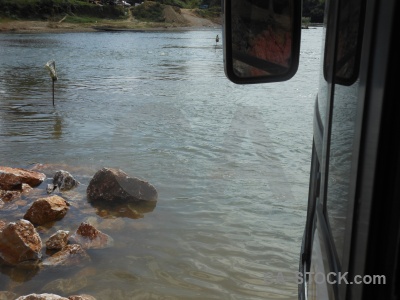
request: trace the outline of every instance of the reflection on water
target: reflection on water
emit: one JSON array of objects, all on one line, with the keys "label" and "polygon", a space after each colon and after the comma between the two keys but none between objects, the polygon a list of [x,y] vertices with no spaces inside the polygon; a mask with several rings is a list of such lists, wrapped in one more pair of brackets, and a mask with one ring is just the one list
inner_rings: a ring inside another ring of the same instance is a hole
[{"label": "reflection on water", "polygon": [[53,128],[53,138],[56,139],[60,139],[62,134],[62,118],[60,116],[56,116],[55,118],[55,122]]},{"label": "reflection on water", "polygon": [[[313,106],[317,86],[314,80],[318,69],[321,29],[305,31],[299,74],[290,81],[274,85],[238,86],[229,82],[224,76],[221,49],[215,47],[215,37],[221,30],[182,32],[46,34],[36,35],[0,34],[0,165],[30,167],[34,163],[46,164],[38,168],[51,178],[58,169],[68,170],[81,184],[77,189],[61,194],[72,206],[64,218],[49,227],[38,228],[44,241],[58,229],[74,231],[85,220],[114,239],[114,248],[88,251],[93,262],[74,268],[34,269],[28,270],[0,267],[0,290],[12,291],[18,294],[53,292],[65,296],[78,293],[90,294],[101,299],[298,299],[296,282],[269,284],[265,279],[266,272],[281,273],[288,277],[297,271],[299,250],[304,222],[307,194]],[[86,201],[86,188],[93,174],[102,167],[118,167],[130,175],[147,180],[157,188],[160,199],[155,207],[128,206],[116,207],[95,207]],[[0,212],[0,219],[11,221],[21,218],[33,200],[47,193],[42,185],[33,195],[6,205]],[[43,65],[51,59],[56,60],[58,76],[55,92],[56,106],[52,106],[51,81]]]}]

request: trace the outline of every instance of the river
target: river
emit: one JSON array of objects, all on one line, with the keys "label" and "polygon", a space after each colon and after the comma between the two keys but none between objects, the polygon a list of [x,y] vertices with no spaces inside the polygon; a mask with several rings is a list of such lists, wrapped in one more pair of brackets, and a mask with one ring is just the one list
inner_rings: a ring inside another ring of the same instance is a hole
[{"label": "river", "polygon": [[[317,90],[322,28],[303,30],[299,72],[288,82],[244,86],[231,83],[224,77],[222,45],[215,45],[215,35],[223,36],[220,29],[174,32],[113,32],[45,34],[0,34],[0,165],[29,168],[37,163],[70,170],[82,182],[78,189],[63,196],[74,205],[65,218],[50,228],[41,228],[43,238],[62,228],[74,230],[81,221],[88,220],[98,223],[109,221],[102,231],[112,236],[115,243],[113,248],[88,251],[92,260],[90,264],[70,269],[44,269],[30,273],[5,267],[0,267],[0,290],[12,291],[18,295],[49,292],[61,295],[89,294],[102,299],[297,299],[297,285],[293,277],[297,271],[301,241],[306,212],[311,151],[313,106]],[[128,174],[147,180],[157,188],[159,197],[156,207],[149,211],[139,211],[135,218],[112,215],[106,218],[85,202],[85,189],[94,172],[103,167],[120,168]],[[21,218],[31,203],[27,200],[0,212],[0,219],[11,221]],[[55,83],[55,106],[52,105],[52,81],[43,65],[54,59],[59,79]]]}]

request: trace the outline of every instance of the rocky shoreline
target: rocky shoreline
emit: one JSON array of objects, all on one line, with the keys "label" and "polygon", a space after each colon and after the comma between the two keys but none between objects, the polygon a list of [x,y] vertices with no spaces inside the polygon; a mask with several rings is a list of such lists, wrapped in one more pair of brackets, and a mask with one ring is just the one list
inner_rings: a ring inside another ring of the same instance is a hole
[{"label": "rocky shoreline", "polygon": [[[112,168],[103,168],[97,171],[91,179],[86,188],[86,195],[79,195],[80,203],[70,200],[70,192],[82,185],[66,170],[57,170],[50,179],[40,171],[0,166],[0,267],[19,270],[32,276],[39,272],[45,272],[54,268],[79,268],[92,261],[87,249],[94,249],[98,250],[114,247],[114,238],[98,229],[102,223],[109,221],[118,223],[119,217],[139,218],[144,216],[135,209],[144,203],[148,211],[152,211],[158,199],[157,190],[148,182],[135,177],[131,177],[121,170]],[[89,295],[72,295],[67,298],[54,294],[41,294],[19,295],[11,291],[0,291],[0,299],[14,300],[59,299],[96,299]],[[95,216],[88,216],[87,210],[78,228],[59,228],[56,224],[66,216],[72,214],[77,214],[76,220],[81,218],[79,207],[92,206],[91,212],[103,219],[100,224]],[[13,220],[5,220],[3,213],[14,211],[17,206],[24,216]],[[116,226],[125,226],[120,223]]]}]

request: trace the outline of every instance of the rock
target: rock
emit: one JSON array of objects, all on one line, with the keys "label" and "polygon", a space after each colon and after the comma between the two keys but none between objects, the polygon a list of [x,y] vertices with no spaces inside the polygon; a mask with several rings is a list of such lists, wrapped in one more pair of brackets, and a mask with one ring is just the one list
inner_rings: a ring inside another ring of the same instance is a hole
[{"label": "rock", "polygon": [[17,168],[4,167],[0,166],[0,189],[7,190],[21,190],[23,183],[29,184],[31,187],[35,187],[41,184],[45,180],[46,176],[45,174],[38,172]]},{"label": "rock", "polygon": [[69,172],[62,170],[60,170],[55,173],[53,180],[54,187],[58,187],[60,191],[65,191],[70,190],[78,186],[80,183],[75,179],[73,177]]},{"label": "rock", "polygon": [[83,222],[79,227],[76,232],[72,235],[70,239],[75,243],[81,244],[83,248],[88,249],[101,249],[111,247],[113,244],[113,239],[108,235],[103,233],[90,224]]},{"label": "rock", "polygon": [[155,188],[149,183],[134,177],[132,178],[122,171],[118,169],[104,168],[96,173],[90,182],[87,191],[87,197],[90,202],[95,202],[99,201],[112,202],[118,201],[122,202],[131,201],[157,201],[158,194]]},{"label": "rock", "polygon": [[67,244],[68,243],[69,231],[59,230],[56,233],[51,236],[50,237],[46,242],[46,248],[52,250],[54,249],[57,250],[63,249]]},{"label": "rock", "polygon": [[24,183],[22,185],[22,193],[26,194],[30,193],[33,189],[33,187],[28,184]]},{"label": "rock", "polygon": [[79,265],[85,262],[90,262],[90,257],[86,252],[79,244],[74,244],[65,246],[62,250],[47,258],[43,261],[42,266],[74,266]]},{"label": "rock", "polygon": [[0,291],[0,300],[13,300],[17,298],[17,295],[14,293],[7,291]]},{"label": "rock", "polygon": [[84,294],[80,295],[73,295],[68,297],[69,300],[96,300],[96,298],[90,295]]},{"label": "rock", "polygon": [[47,184],[47,186],[46,190],[48,194],[50,194],[57,188],[54,184],[50,183],[51,184]]},{"label": "rock", "polygon": [[72,278],[62,279],[57,279],[53,281],[50,282],[44,286],[42,290],[48,292],[56,293],[65,294],[75,293],[80,290],[87,286],[88,282],[87,278],[86,277],[78,276],[80,277],[73,276]]},{"label": "rock", "polygon": [[62,297],[55,294],[51,294],[46,293],[42,294],[31,294],[24,296],[19,297],[15,300],[68,300],[68,298]]},{"label": "rock", "polygon": [[0,234],[1,232],[6,226],[6,222],[2,220],[0,220]]},{"label": "rock", "polygon": [[22,194],[28,194],[33,188],[29,185],[25,183],[22,183],[21,185],[21,189],[19,190],[1,190],[0,188],[0,200],[2,200],[4,202],[9,202],[18,199],[20,199]]},{"label": "rock", "polygon": [[21,197],[22,192],[17,190],[0,190],[0,200],[2,200],[4,202],[9,202],[13,200],[18,199]]},{"label": "rock", "polygon": [[0,211],[4,206],[5,204],[3,200],[0,199]]},{"label": "rock", "polygon": [[19,220],[17,223],[12,222],[6,225],[0,233],[0,257],[7,263],[13,265],[30,260],[37,260],[41,258],[41,254],[42,242],[33,225],[28,220]]},{"label": "rock", "polygon": [[40,198],[33,203],[24,216],[24,218],[30,221],[36,225],[40,225],[48,223],[54,221],[62,219],[66,214],[69,208],[69,203],[61,197],[57,196],[53,196],[45,198]]}]

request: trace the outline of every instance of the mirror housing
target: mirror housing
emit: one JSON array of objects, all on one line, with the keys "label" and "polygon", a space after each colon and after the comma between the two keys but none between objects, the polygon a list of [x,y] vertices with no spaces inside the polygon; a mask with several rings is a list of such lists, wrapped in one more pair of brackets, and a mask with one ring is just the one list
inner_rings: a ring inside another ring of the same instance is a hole
[{"label": "mirror housing", "polygon": [[223,38],[225,75],[233,82],[238,84],[261,83],[285,81],[294,76],[298,68],[300,51],[302,0],[224,0],[224,23]]}]

